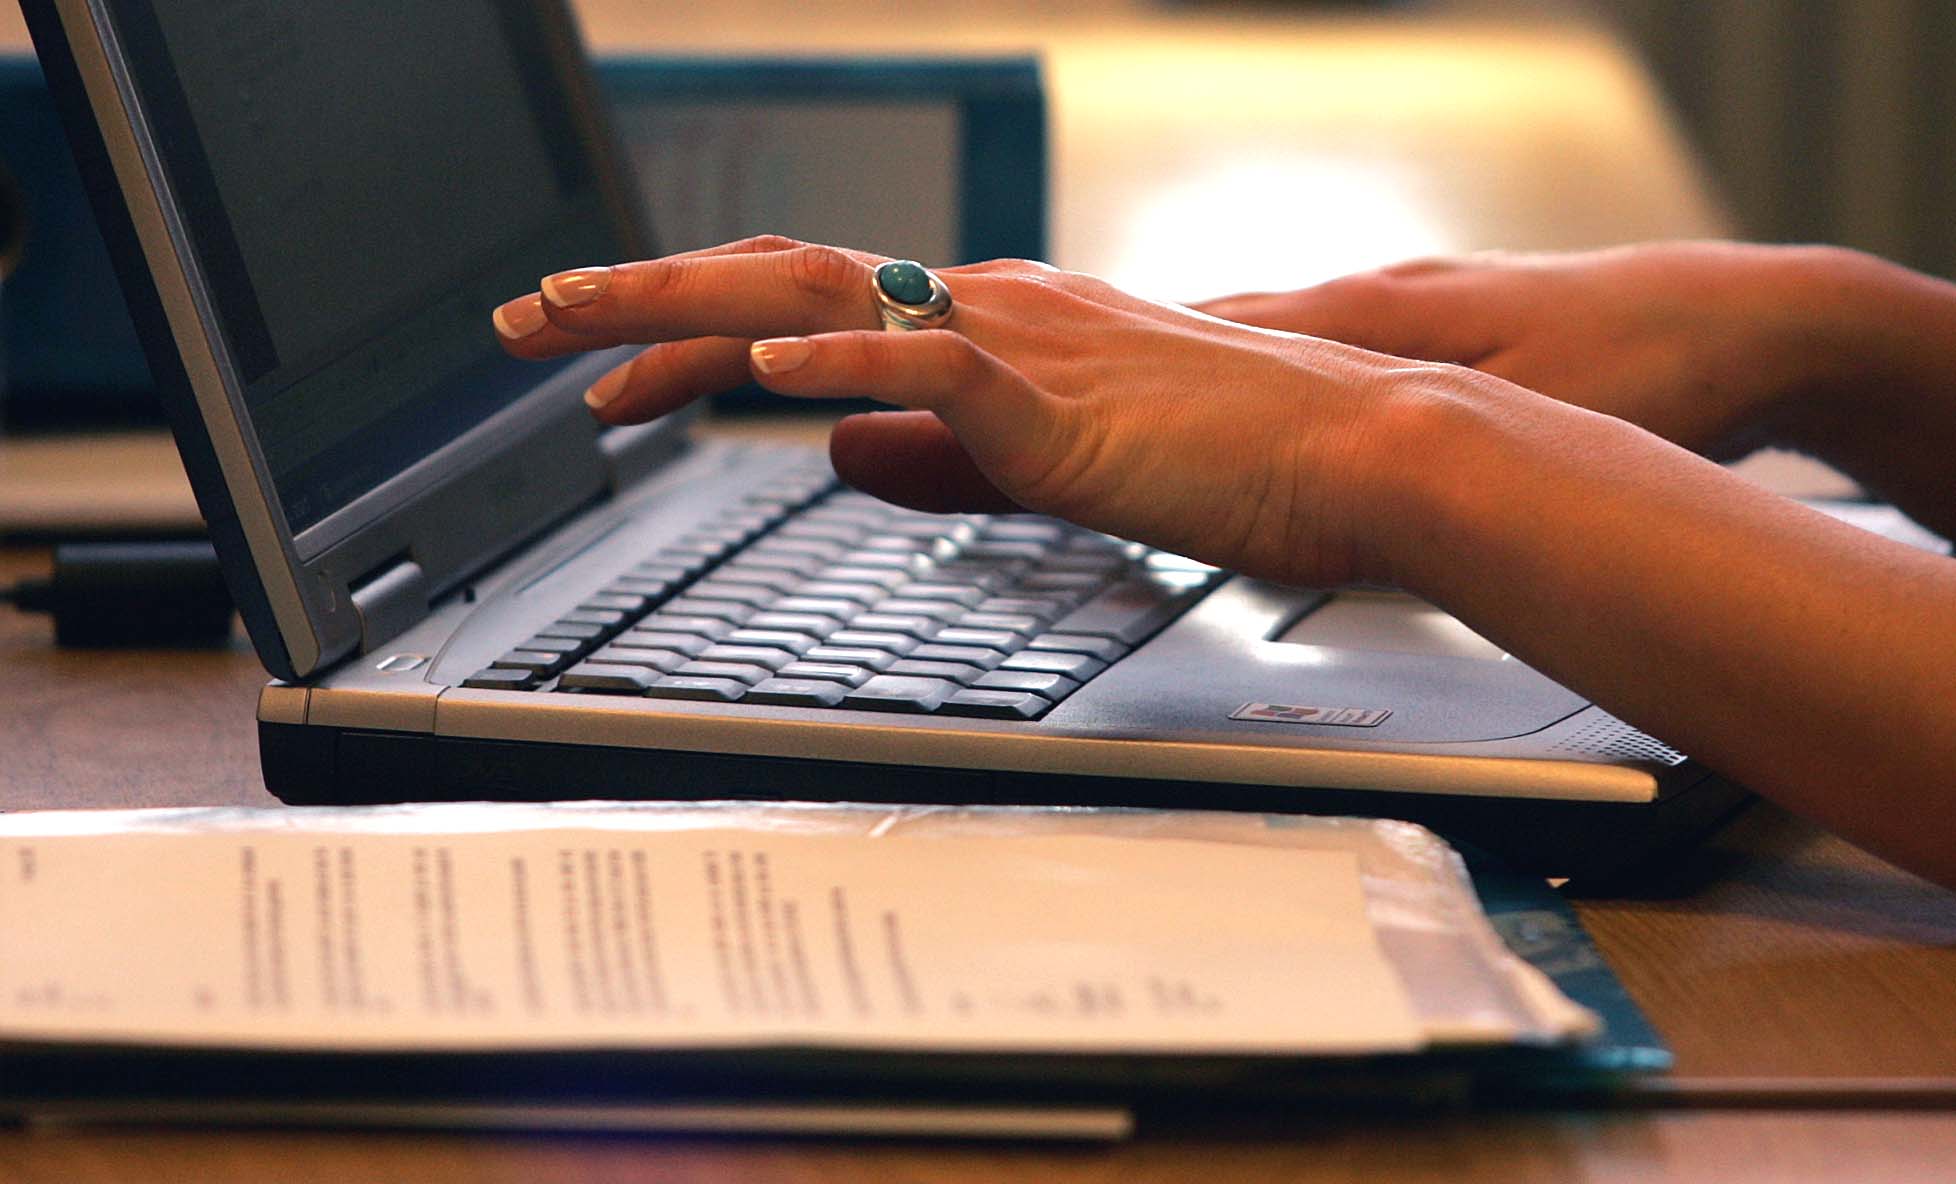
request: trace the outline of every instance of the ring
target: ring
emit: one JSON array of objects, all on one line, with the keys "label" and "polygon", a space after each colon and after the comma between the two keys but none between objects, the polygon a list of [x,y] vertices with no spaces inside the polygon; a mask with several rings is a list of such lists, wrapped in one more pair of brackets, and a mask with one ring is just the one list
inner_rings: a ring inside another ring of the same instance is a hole
[{"label": "ring", "polygon": [[950,319],[953,309],[951,294],[939,277],[919,263],[909,260],[893,260],[879,265],[873,274],[872,289],[878,314],[886,332],[901,332],[942,327]]}]

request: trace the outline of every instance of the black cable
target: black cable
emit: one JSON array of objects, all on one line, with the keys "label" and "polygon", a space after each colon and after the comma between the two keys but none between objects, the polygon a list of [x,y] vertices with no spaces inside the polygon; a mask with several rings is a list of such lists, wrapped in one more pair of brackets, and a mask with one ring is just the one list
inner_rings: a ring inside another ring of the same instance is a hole
[{"label": "black cable", "polygon": [[20,611],[52,614],[57,643],[73,647],[151,647],[219,644],[230,636],[233,607],[211,544],[204,540],[62,543],[55,548],[53,572],[46,580],[27,580],[0,590],[0,602],[10,602]]}]

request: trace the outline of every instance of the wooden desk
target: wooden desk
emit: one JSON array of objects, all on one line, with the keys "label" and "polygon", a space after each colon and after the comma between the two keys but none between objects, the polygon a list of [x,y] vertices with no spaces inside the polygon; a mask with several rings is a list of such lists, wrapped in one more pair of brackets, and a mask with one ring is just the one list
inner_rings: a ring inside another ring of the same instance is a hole
[{"label": "wooden desk", "polygon": [[[1717,234],[1725,228],[1640,72],[1605,39],[1579,29],[1448,16],[1137,15],[1112,0],[1062,6],[994,0],[1003,24],[945,7],[914,23],[834,0],[654,7],[631,0],[588,0],[583,9],[600,48],[1046,48],[1056,95],[1056,257],[1165,294],[1198,295],[1224,278],[1179,263],[1191,252],[1245,244],[1223,237],[1267,214],[1271,220],[1228,284],[1285,283],[1425,249],[1583,246],[1642,237]],[[1956,1116],[1876,1109],[1845,1111],[1470,1115],[1395,1119],[1302,1116],[1284,1131],[1157,1133],[1111,1148],[241,1132],[0,1132],[0,1180],[423,1181],[660,1179],[1178,1181],[1195,1178],[1378,1181],[1947,1179],[1956,1160]],[[1608,958],[1677,1052],[1681,1083],[1732,1077],[1956,1079],[1956,900],[1774,810],[1759,808],[1694,858],[1653,898],[1579,905]],[[44,624],[0,610],[0,808],[270,803],[257,778],[251,707],[262,675],[249,652],[75,655],[52,650]],[[0,548],[0,582],[39,570],[42,554]],[[1392,194],[1392,218],[1357,218],[1379,194]],[[1208,63],[1197,87],[1189,63]]]},{"label": "wooden desk", "polygon": [[[1956,1114],[1866,1111],[1544,1114],[1353,1120],[1303,1116],[1285,1131],[1158,1133],[1115,1148],[992,1147],[878,1143],[233,1132],[0,1132],[0,1179],[245,1181],[659,1179],[1178,1181],[1194,1177],[1342,1181],[1542,1181],[1677,1178],[1728,1182],[1826,1178],[1943,1181],[1956,1157]],[[1649,899],[1582,902],[1577,907],[1611,963],[1677,1053],[1680,1082],[1739,1077],[1956,1081],[1956,899],[1771,808],[1759,807],[1690,860]],[[0,612],[0,808],[273,803],[258,779],[252,715],[262,671],[240,637],[225,651],[76,654],[52,649],[46,621]],[[46,563],[38,549],[0,547],[0,584],[39,572]]]}]

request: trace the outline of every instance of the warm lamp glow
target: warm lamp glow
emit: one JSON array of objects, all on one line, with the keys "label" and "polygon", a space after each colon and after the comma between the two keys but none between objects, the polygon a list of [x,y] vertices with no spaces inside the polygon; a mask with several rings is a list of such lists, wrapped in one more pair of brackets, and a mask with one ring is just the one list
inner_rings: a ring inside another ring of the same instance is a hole
[{"label": "warm lamp glow", "polygon": [[1450,246],[1444,233],[1410,196],[1416,183],[1386,170],[1316,156],[1275,156],[1194,171],[1139,203],[1124,227],[1105,279],[1147,296],[1183,301],[1247,290],[1292,288],[1413,256],[1442,252]]}]

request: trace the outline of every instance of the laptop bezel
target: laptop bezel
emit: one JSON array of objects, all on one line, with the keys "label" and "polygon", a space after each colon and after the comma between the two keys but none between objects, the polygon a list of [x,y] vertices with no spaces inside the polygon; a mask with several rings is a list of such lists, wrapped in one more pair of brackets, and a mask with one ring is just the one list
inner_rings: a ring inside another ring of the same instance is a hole
[{"label": "laptop bezel", "polygon": [[[194,253],[108,9],[102,0],[24,0],[23,11],[106,242],[198,501],[255,648],[271,673],[286,680],[304,679],[419,619],[426,605],[493,560],[615,487],[621,474],[643,470],[643,457],[668,451],[687,428],[688,416],[606,438],[576,396],[615,357],[600,354],[539,374],[538,388],[301,533],[290,529],[260,449]],[[599,188],[609,230],[623,258],[651,254],[650,236],[618,152],[573,18],[562,0],[531,0],[543,37],[533,46],[562,92]],[[372,612],[362,593],[380,585],[406,604]]]}]

